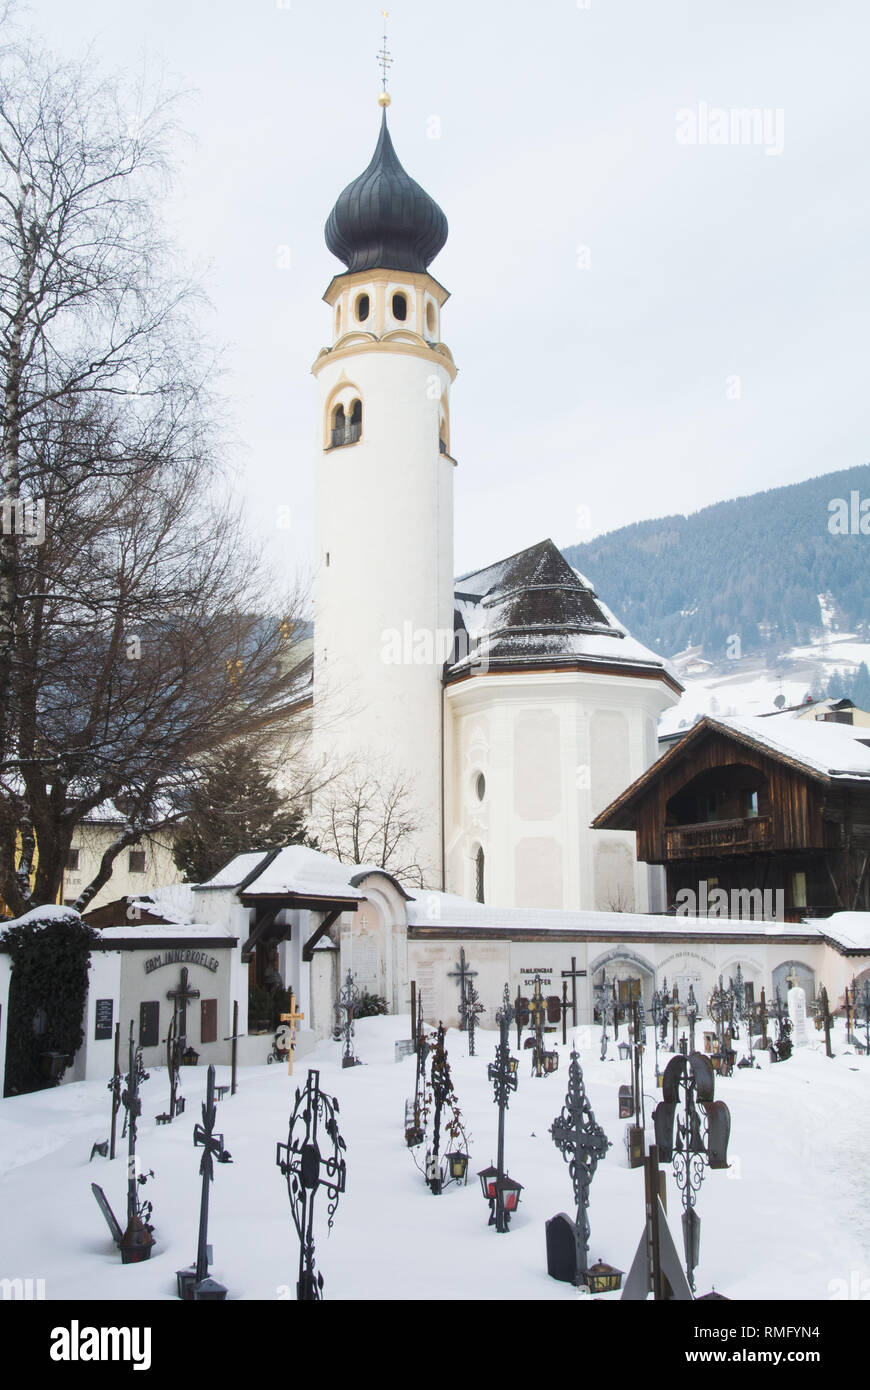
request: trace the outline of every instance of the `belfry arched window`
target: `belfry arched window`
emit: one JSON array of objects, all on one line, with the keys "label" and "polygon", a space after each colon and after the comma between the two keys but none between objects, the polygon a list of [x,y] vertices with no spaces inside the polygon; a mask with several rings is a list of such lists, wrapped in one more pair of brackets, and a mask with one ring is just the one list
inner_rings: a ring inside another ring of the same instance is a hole
[{"label": "belfry arched window", "polygon": [[475,898],[478,903],[484,903],[484,884],[485,860],[483,848],[479,846],[475,858]]},{"label": "belfry arched window", "polygon": [[357,442],[361,438],[362,426],[362,402],[356,398],[351,401],[346,409],[344,404],[337,405],[332,412],[330,426],[330,448],[339,447]]},{"label": "belfry arched window", "polygon": [[407,318],[408,308],[408,302],[405,294],[398,292],[392,296],[392,313],[395,320],[404,322]]}]

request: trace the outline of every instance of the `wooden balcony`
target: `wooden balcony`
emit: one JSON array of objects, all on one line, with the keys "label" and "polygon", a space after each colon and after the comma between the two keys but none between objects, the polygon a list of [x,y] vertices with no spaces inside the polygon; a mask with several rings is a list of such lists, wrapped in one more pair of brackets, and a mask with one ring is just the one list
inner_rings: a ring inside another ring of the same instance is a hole
[{"label": "wooden balcony", "polygon": [[676,860],[688,858],[710,858],[720,855],[751,853],[773,849],[773,832],[772,817],[766,816],[716,822],[706,822],[689,825],[665,827],[665,844],[667,860]]}]

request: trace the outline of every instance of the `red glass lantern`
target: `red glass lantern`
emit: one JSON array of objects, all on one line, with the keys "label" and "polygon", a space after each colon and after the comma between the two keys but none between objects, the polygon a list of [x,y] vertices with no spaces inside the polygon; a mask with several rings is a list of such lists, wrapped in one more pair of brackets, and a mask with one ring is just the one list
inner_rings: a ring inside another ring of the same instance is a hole
[{"label": "red glass lantern", "polygon": [[498,1177],[498,1170],[495,1166],[491,1165],[489,1167],[478,1172],[478,1176],[481,1182],[482,1193],[486,1200],[494,1200],[496,1196],[496,1185]]}]

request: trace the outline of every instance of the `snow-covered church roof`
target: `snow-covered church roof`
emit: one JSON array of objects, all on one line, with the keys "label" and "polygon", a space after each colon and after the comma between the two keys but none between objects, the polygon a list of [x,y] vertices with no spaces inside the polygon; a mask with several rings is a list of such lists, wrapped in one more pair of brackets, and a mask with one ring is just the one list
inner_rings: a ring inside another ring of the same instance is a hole
[{"label": "snow-covered church roof", "polygon": [[658,670],[679,690],[677,679],[666,661],[634,639],[598,597],[590,583],[569,564],[550,538],[510,557],[460,578],[455,585],[456,651],[445,676],[449,682],[481,667],[512,670],[556,666],[615,665]]}]

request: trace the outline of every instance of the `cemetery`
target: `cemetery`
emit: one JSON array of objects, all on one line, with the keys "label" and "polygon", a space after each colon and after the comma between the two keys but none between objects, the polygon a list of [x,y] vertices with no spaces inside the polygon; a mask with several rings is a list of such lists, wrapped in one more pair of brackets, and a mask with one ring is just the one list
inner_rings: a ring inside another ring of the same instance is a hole
[{"label": "cemetery", "polygon": [[294,1001],[282,1024],[288,1042],[285,1064],[182,1066],[190,988],[184,976],[177,982],[165,1061],[147,1068],[130,1019],[109,1078],[81,1080],[6,1099],[0,1110],[0,1180],[4,1212],[3,1276],[19,1270],[43,1280],[46,1299],[152,1300],[483,1299],[582,1300],[831,1299],[867,1264],[866,1243],[854,1215],[864,1201],[861,1153],[870,1074],[870,988],[847,988],[846,1012],[833,1016],[825,992],[808,1000],[795,975],[772,1001],[751,999],[741,978],[722,978],[702,1001],[662,982],[647,1011],[639,991],[621,1003],[615,977],[599,984],[592,1023],[573,1024],[567,980],[561,996],[545,996],[540,974],[525,995],[503,984],[494,1029],[480,1024],[473,961],[462,952],[450,983],[461,990],[462,1029],[429,1021],[425,992],[413,981],[413,1013],[355,1019],[356,981],[348,970],[340,993],[334,1033],[294,1060],[296,1028],[304,1020]]}]

